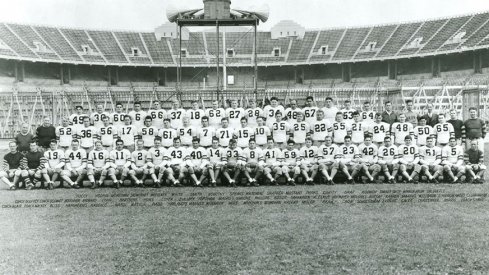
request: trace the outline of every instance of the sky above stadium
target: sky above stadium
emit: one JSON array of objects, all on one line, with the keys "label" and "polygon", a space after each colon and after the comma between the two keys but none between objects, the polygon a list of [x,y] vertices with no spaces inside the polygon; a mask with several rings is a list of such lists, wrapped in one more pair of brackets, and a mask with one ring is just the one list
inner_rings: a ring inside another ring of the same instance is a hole
[{"label": "sky above stadium", "polygon": [[[404,21],[411,21],[489,11],[489,0],[303,0],[299,1],[283,0],[232,0],[232,7],[240,7],[259,6],[267,2],[270,8],[270,17],[268,22],[260,26],[260,30],[269,30],[273,25],[282,20],[294,20],[308,29],[352,26],[371,25]],[[97,29],[150,30],[166,22],[166,7],[172,4],[181,7],[196,8],[203,7],[202,0],[66,0],[0,0],[1,5],[0,14],[0,21],[35,24]]]}]

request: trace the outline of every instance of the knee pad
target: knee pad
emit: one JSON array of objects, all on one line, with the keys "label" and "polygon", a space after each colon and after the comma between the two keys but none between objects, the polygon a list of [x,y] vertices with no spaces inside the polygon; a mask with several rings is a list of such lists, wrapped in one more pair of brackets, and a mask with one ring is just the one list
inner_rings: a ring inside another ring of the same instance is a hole
[{"label": "knee pad", "polygon": [[29,176],[29,172],[25,170],[21,170],[23,171],[20,171],[20,176],[23,177],[28,177]]}]

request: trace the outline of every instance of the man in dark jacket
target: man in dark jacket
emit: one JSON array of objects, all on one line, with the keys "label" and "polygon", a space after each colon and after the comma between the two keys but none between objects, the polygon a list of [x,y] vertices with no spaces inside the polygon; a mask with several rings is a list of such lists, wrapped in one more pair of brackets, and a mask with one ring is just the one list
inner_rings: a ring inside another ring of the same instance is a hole
[{"label": "man in dark jacket", "polygon": [[393,111],[392,110],[392,104],[390,101],[386,101],[385,104],[385,109],[383,113],[382,114],[382,121],[386,123],[391,125],[396,122],[398,121],[397,116],[397,114]]},{"label": "man in dark jacket", "polygon": [[428,112],[422,116],[422,117],[426,119],[426,125],[429,125],[433,127],[437,124],[439,123],[438,116],[438,114],[435,114],[433,111],[433,104],[431,103],[430,102],[427,106],[427,108]]},{"label": "man in dark jacket", "polygon": [[43,152],[48,149],[50,144],[51,140],[56,139],[56,132],[55,127],[51,124],[51,120],[49,117],[45,117],[43,121],[43,124],[37,128],[36,133],[36,137],[38,141],[38,145],[43,149],[41,151]]},{"label": "man in dark jacket", "polygon": [[[10,190],[15,190],[17,185],[20,180],[22,172],[22,164],[25,159],[23,155],[18,151],[16,142],[12,141],[13,142],[9,142],[9,148],[10,152],[4,156],[4,160],[3,160],[1,169],[0,170],[0,179],[6,184],[10,187]],[[9,180],[13,178],[13,183]]]}]

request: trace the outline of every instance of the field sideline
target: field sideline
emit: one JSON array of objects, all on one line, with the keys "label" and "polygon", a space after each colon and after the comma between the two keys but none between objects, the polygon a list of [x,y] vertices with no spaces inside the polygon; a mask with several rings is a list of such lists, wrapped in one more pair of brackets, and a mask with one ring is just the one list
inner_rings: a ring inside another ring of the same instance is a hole
[{"label": "field sideline", "polygon": [[[333,274],[422,273],[451,273],[455,274],[484,273],[489,269],[489,241],[487,212],[489,200],[475,202],[344,204],[289,205],[177,207],[39,208],[0,209],[0,274],[98,274],[102,273],[133,274],[305,274],[329,273]],[[0,204],[29,199],[62,199],[85,194],[138,193],[141,189],[126,188],[118,190],[105,188],[96,190],[57,190],[50,192],[42,190],[9,192],[3,184],[0,188]],[[406,185],[354,185],[241,188],[233,189],[238,191],[265,190],[334,190],[340,193],[350,190],[406,189]],[[461,193],[489,193],[488,183],[481,185],[426,185],[408,186],[413,189],[443,189]],[[145,188],[145,192],[167,192],[177,190],[167,188],[158,190]],[[194,192],[195,188],[182,188],[177,191],[187,194]],[[227,188],[218,188],[211,191],[230,190]],[[197,189],[205,193],[212,189]]]}]

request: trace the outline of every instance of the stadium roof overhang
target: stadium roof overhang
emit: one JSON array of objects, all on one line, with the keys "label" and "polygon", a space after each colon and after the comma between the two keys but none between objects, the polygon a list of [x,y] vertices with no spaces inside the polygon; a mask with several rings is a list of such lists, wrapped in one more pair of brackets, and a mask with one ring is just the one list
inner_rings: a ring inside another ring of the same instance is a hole
[{"label": "stadium roof overhang", "polygon": [[268,6],[264,6],[255,11],[251,11],[240,9],[230,9],[230,18],[226,19],[208,19],[204,18],[204,9],[195,9],[181,10],[170,8],[167,11],[167,17],[170,22],[188,26],[212,26],[216,25],[216,20],[222,26],[230,26],[253,25],[257,24],[260,22],[267,22],[269,15],[269,11]]}]

